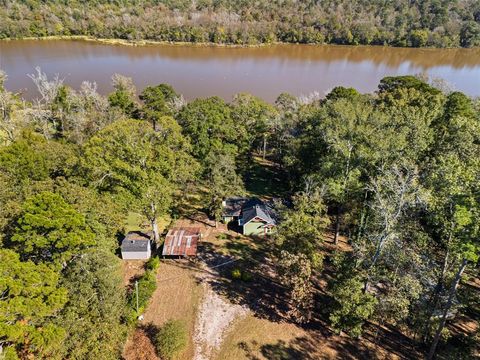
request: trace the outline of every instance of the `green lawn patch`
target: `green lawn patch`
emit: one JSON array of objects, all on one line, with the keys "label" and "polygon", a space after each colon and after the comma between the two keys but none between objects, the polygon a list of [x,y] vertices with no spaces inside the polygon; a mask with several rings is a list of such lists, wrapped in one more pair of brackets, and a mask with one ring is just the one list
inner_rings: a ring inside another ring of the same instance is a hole
[{"label": "green lawn patch", "polygon": [[262,157],[255,156],[251,167],[245,178],[245,184],[247,192],[252,196],[256,196],[261,198],[280,197],[287,192],[286,182],[283,174],[279,166],[273,162],[260,158]]}]

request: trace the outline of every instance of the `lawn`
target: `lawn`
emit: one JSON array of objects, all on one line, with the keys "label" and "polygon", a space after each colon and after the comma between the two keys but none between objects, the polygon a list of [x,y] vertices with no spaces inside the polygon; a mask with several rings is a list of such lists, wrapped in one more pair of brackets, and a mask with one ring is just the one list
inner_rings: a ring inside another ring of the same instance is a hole
[{"label": "lawn", "polygon": [[[157,277],[157,288],[145,313],[145,318],[130,336],[125,347],[124,360],[158,360],[152,342],[153,326],[160,326],[170,319],[178,319],[186,323],[190,336],[188,347],[179,359],[255,360],[320,359],[391,359],[408,358],[408,354],[421,357],[403,334],[370,326],[361,339],[355,339],[333,333],[329,328],[327,319],[315,319],[306,327],[299,326],[289,321],[282,308],[283,288],[276,283],[272,270],[274,266],[270,254],[273,244],[269,239],[246,237],[227,229],[225,225],[211,226],[198,214],[199,220],[182,218],[176,222],[176,226],[200,226],[204,237],[199,247],[199,255],[195,263],[185,260],[162,260]],[[201,357],[196,352],[199,333],[199,318],[203,319],[200,334],[207,334],[206,339],[215,342],[216,338],[208,334],[220,334],[220,345],[211,349],[208,356]],[[252,279],[248,281],[231,279],[231,271],[235,267],[252,274]],[[217,268],[216,266],[232,259],[240,259],[233,263]],[[333,250],[329,240],[325,247],[327,254]],[[342,237],[340,249],[349,250]]]},{"label": "lawn", "polygon": [[[151,231],[151,225],[144,216],[136,212],[130,211],[127,216],[126,221],[124,225],[125,232],[134,231]],[[161,232],[168,226],[171,221],[170,216],[166,215],[157,219],[159,231]]]},{"label": "lawn", "polygon": [[[285,290],[275,277],[275,258],[272,254],[275,245],[272,239],[246,237],[223,224],[216,226],[201,210],[203,189],[196,187],[185,194],[179,220],[175,221],[175,226],[188,227],[200,227],[203,235],[196,262],[184,260],[162,260],[157,279],[157,288],[145,312],[145,318],[131,335],[125,347],[124,356],[126,360],[143,359],[154,360],[158,359],[151,339],[155,328],[172,319],[179,319],[185,323],[190,334],[188,346],[179,359],[253,360],[322,359],[395,359],[422,356],[405,335],[395,331],[370,325],[360,340],[334,333],[329,327],[328,308],[317,311],[320,317],[314,319],[305,327],[292,323],[286,315],[285,302]],[[265,198],[281,196],[284,190],[282,179],[275,164],[257,157],[246,184],[250,195]],[[335,250],[350,251],[350,247],[342,236],[338,246],[334,246],[330,235],[322,248],[328,258]],[[318,296],[326,297],[326,280],[332,275],[326,260],[324,272],[317,278]],[[130,213],[127,221],[131,229],[148,226],[138,214]],[[250,275],[250,280],[234,280],[231,275],[234,268]],[[161,229],[169,223],[171,219],[161,219]],[[199,346],[199,338],[203,339]]]},{"label": "lawn", "polygon": [[287,188],[286,183],[286,179],[279,166],[275,163],[259,156],[255,156],[251,165],[251,167],[245,178],[245,186],[249,195],[261,198],[266,198],[279,197],[286,193]]},{"label": "lawn", "polygon": [[[217,269],[219,273],[211,285],[215,292],[234,304],[240,304],[248,309],[248,315],[237,319],[226,333],[222,345],[212,358],[217,360],[242,359],[248,360],[327,359],[393,359],[408,358],[409,355],[421,357],[408,338],[402,334],[386,328],[377,329],[374,325],[368,327],[363,337],[356,339],[334,333],[329,327],[327,318],[316,318],[304,328],[289,321],[285,314],[281,300],[284,296],[284,290],[276,282],[273,269],[274,263],[271,252],[275,245],[271,240],[263,238],[251,238],[228,231],[223,226],[211,231],[209,236],[204,240],[202,251],[212,257],[228,258],[233,257],[241,260],[231,265]],[[344,251],[352,250],[342,236],[339,244],[336,248],[329,237],[324,247],[325,256],[329,256],[337,249]],[[252,281],[231,280],[231,268],[238,268],[252,274]],[[320,287],[319,295],[324,294],[328,269],[327,263],[326,272],[317,280]],[[323,308],[319,313],[329,313]]]},{"label": "lawn", "polygon": [[138,359],[153,360],[158,359],[152,341],[156,331],[156,328],[161,326],[169,320],[180,320],[186,325],[189,335],[189,341],[186,350],[179,356],[177,360],[188,360],[193,358],[194,353],[193,334],[198,307],[202,296],[202,288],[197,281],[196,276],[196,271],[190,267],[187,261],[181,260],[176,261],[170,260],[163,260],[157,274],[157,288],[149,302],[149,304],[144,314],[144,320],[138,323],[138,327],[129,337],[125,347],[123,356],[125,360],[134,360]]},{"label": "lawn", "polygon": [[[238,359],[267,359],[268,351],[269,346],[273,344],[287,344],[296,338],[305,336],[305,332],[301,329],[294,325],[286,323],[275,323],[265,319],[261,319],[251,315],[238,321],[225,339],[221,349],[216,358],[217,360]],[[269,359],[287,359],[289,355],[293,355],[293,352],[285,351],[283,356],[272,357]]]}]

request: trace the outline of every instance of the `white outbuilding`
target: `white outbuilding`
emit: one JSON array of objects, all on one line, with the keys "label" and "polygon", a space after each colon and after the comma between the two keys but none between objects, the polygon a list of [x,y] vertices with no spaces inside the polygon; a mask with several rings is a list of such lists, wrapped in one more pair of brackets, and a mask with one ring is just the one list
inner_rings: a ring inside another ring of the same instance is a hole
[{"label": "white outbuilding", "polygon": [[122,259],[127,260],[136,260],[149,259],[151,256],[151,240],[150,235],[139,231],[134,231],[127,233],[121,244],[121,249]]}]

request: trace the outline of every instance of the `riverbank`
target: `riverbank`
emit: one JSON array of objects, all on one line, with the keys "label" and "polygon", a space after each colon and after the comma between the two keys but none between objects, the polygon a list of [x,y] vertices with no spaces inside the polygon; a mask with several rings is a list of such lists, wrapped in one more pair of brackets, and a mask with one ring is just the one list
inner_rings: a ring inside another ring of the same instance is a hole
[{"label": "riverbank", "polygon": [[[100,38],[84,35],[74,35],[70,36],[62,35],[57,35],[53,36],[36,37],[8,38],[0,39],[0,43],[4,41],[6,42],[13,41],[29,41],[34,40],[43,41],[58,40],[85,41],[109,45],[136,46],[155,46],[162,45],[185,46],[208,47],[231,48],[255,48],[268,47],[276,45],[290,45],[319,46],[334,46],[352,48],[372,47],[377,48],[409,49],[426,50],[450,50],[467,49],[460,47],[444,47],[442,48],[429,46],[421,47],[407,47],[387,45],[378,45],[372,44],[368,45],[360,44],[355,45],[330,43],[297,43],[274,41],[266,43],[248,44],[217,43],[213,42],[191,42],[169,41],[141,40],[133,40],[114,38]],[[471,47],[467,50],[475,50],[480,49],[480,47]]]},{"label": "riverbank", "polygon": [[[133,40],[109,38],[99,38],[83,35],[75,35],[73,36],[56,36],[34,37],[12,38],[0,39],[0,43],[3,41],[7,42],[10,41],[27,41],[36,40],[40,41],[59,40],[81,41],[94,42],[102,44],[111,45],[138,46],[172,45],[179,46],[215,47],[228,48],[249,48],[264,47],[281,44],[289,44],[291,43],[276,42],[252,44],[235,44],[225,43],[203,42],[185,42],[165,41],[143,40]],[[304,44],[307,45],[325,45],[323,44]]]}]

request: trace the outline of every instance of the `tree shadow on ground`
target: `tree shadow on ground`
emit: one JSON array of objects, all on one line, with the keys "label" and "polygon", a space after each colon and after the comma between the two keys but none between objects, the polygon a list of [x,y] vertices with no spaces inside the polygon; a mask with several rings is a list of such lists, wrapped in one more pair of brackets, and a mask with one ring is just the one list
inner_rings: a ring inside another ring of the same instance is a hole
[{"label": "tree shadow on ground", "polygon": [[[219,294],[227,298],[230,302],[248,307],[252,311],[255,316],[273,321],[285,320],[284,295],[285,289],[273,279],[267,276],[265,268],[269,262],[266,258],[263,263],[258,260],[254,260],[254,258],[262,258],[262,253],[258,250],[253,250],[232,241],[230,245],[231,254],[227,255],[221,254],[215,250],[215,245],[210,243],[203,243],[201,251],[203,260],[210,270],[214,270],[217,276],[209,277],[208,281],[213,290]],[[249,275],[243,279],[233,279],[231,274],[233,269],[237,269],[244,273]]]},{"label": "tree shadow on ground", "polygon": [[242,234],[242,228],[238,223],[238,221],[230,221],[227,225],[227,229],[230,231],[232,231],[239,234]]},{"label": "tree shadow on ground", "polygon": [[342,339],[343,341],[330,341],[323,339],[319,339],[317,335],[309,335],[297,337],[290,341],[279,340],[274,343],[260,345],[255,340],[249,343],[245,342],[238,343],[237,346],[243,351],[245,356],[250,360],[258,360],[262,359],[275,360],[307,360],[330,359],[344,359],[348,360],[359,359],[377,359],[376,354],[361,344],[355,343],[347,339]]},{"label": "tree shadow on ground", "polygon": [[140,325],[139,328],[144,331],[147,336],[151,340],[152,344],[155,344],[157,335],[158,335],[160,329],[159,328],[159,327],[150,322],[150,323]]},{"label": "tree shadow on ground", "polygon": [[274,344],[268,344],[259,346],[257,342],[253,341],[249,344],[245,342],[241,342],[237,345],[240,349],[244,351],[245,356],[250,360],[260,360],[260,357],[256,354],[260,354],[264,357],[270,360],[279,360],[302,359],[309,359],[308,355],[302,353],[302,351],[290,346],[285,342],[285,341],[281,340]]},{"label": "tree shadow on ground", "polygon": [[423,352],[413,340],[396,329],[392,326],[388,326],[381,327],[376,324],[369,323],[365,326],[365,330],[362,336],[363,340],[370,343],[372,348],[376,350],[383,351],[391,355],[395,355],[401,358],[423,358],[424,356]]},{"label": "tree shadow on ground", "polygon": [[447,344],[441,344],[437,351],[437,356],[438,360],[445,360],[456,359],[460,360],[467,359],[478,359],[480,352],[480,344],[477,337],[473,335],[469,334],[457,334],[449,338]]},{"label": "tree shadow on ground", "polygon": [[278,165],[270,161],[262,159],[258,157],[253,159],[251,165],[244,178],[246,190],[251,194],[260,197],[271,197],[280,196],[286,192],[286,185],[285,176]]}]

